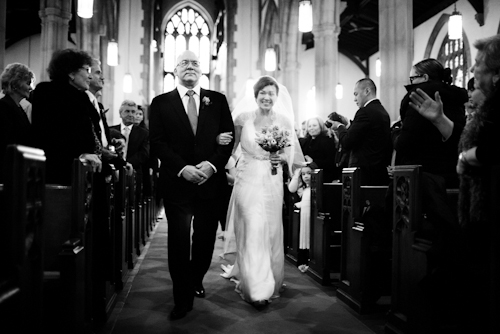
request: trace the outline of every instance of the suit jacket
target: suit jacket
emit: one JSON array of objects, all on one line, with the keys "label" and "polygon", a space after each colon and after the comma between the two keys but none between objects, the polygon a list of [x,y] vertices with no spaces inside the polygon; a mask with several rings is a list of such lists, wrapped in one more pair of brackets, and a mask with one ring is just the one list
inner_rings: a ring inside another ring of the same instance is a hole
[{"label": "suit jacket", "polygon": [[[136,171],[140,174],[142,171],[142,166],[148,162],[149,158],[149,134],[147,130],[141,127],[134,125],[131,130],[128,141],[127,146],[127,154],[126,161],[131,163]],[[114,129],[121,133],[120,124],[111,127],[108,129]]]},{"label": "suit jacket", "polygon": [[[152,154],[160,159],[161,163],[160,170],[160,183],[164,197],[173,202],[192,200],[197,197],[205,199],[214,198],[221,192],[227,182],[224,169],[232,150],[232,145],[218,145],[215,138],[222,132],[234,132],[234,125],[226,98],[223,94],[213,91],[200,89],[200,102],[198,122],[196,136],[192,130],[188,117],[177,89],[173,91],[160,95],[154,98],[150,107],[150,137]],[[187,165],[195,165],[203,161],[208,161],[215,166],[217,172],[203,184],[200,186],[187,181],[177,174]],[[209,101],[204,102],[206,96]]]},{"label": "suit jacket", "polygon": [[343,150],[350,150],[349,167],[358,167],[385,168],[389,165],[392,151],[392,146],[390,132],[390,118],[386,110],[381,104],[379,100],[373,100],[367,105],[358,110],[348,130],[341,125],[338,129],[339,141],[342,146]]},{"label": "suit jacket", "polygon": [[46,183],[52,183],[71,184],[72,164],[74,159],[85,153],[96,153],[96,139],[93,129],[98,122],[99,118],[94,106],[90,101],[88,96],[84,91],[80,91],[66,82],[51,81],[39,83],[33,93],[32,106],[32,122],[34,137],[34,145],[44,150],[47,158],[46,163]]},{"label": "suit jacket", "polygon": [[7,146],[13,144],[31,146],[32,144],[31,131],[32,133],[31,125],[26,114],[22,108],[16,104],[14,100],[8,95],[6,95],[0,99],[0,119],[1,117],[0,126],[0,183],[3,179],[5,154]]}]

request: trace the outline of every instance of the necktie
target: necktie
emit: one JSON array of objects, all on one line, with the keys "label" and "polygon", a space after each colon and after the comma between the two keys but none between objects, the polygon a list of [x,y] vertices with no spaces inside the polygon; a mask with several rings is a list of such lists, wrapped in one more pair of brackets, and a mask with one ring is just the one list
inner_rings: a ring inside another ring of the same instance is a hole
[{"label": "necktie", "polygon": [[188,117],[190,121],[192,128],[194,134],[196,135],[197,125],[198,121],[198,117],[196,108],[196,104],[194,98],[193,99],[194,91],[189,89],[187,93],[186,93],[189,97],[187,108],[188,113]]},{"label": "necktie", "polygon": [[122,152],[123,152],[123,159],[126,160],[127,156],[127,152],[129,143],[129,139],[130,131],[129,127],[124,127],[123,129],[123,133],[122,133],[125,137],[126,138],[126,142]]},{"label": "necktie", "polygon": [[101,135],[101,142],[103,147],[107,147],[108,145],[108,144],[103,123],[102,117],[97,99],[94,97],[95,98],[91,98],[93,104],[100,117],[99,123]]}]

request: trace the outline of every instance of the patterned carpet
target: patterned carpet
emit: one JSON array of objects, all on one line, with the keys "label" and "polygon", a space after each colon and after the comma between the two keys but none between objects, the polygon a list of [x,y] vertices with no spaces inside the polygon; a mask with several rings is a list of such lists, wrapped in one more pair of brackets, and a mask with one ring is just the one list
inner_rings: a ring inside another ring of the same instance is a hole
[{"label": "patterned carpet", "polygon": [[383,333],[384,317],[383,313],[360,317],[335,298],[335,287],[324,287],[319,284],[287,262],[285,268],[285,281],[287,288],[280,298],[276,299],[265,310],[259,311],[241,299],[234,289],[234,283],[221,277],[220,263],[228,263],[218,256],[222,250],[222,241],[217,239],[211,267],[204,280],[207,298],[201,299],[195,298],[194,308],[184,319],[169,321],[169,314],[173,306],[172,287],[167,264],[167,222],[163,219],[159,223],[131,275],[124,289],[119,295],[117,304],[110,318],[100,334],[213,333],[319,333]]}]

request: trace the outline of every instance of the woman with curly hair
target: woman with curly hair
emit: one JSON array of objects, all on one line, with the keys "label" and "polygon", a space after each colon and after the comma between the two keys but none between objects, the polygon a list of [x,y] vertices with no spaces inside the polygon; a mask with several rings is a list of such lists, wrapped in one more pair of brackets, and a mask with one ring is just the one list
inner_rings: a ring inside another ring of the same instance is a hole
[{"label": "woman with curly hair", "polygon": [[71,180],[72,162],[76,157],[89,163],[95,171],[101,171],[102,166],[101,159],[102,148],[99,138],[101,137],[99,123],[99,116],[96,112],[85,91],[89,89],[92,60],[91,56],[85,52],[71,49],[67,49],[54,52],[47,70],[51,81],[39,83],[33,93],[32,104],[32,121],[36,145],[44,150],[47,158],[46,167],[46,183],[70,184]]}]

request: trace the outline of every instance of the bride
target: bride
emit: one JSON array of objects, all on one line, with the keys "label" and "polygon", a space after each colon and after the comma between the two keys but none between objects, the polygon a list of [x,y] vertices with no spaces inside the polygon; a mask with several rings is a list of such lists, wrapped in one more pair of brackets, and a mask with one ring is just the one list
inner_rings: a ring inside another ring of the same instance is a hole
[{"label": "bride", "polygon": [[[247,101],[239,104],[233,112],[235,131],[235,142],[233,153],[242,150],[239,158],[234,186],[228,210],[226,235],[224,249],[225,254],[236,251],[235,265],[221,266],[225,272],[222,276],[237,281],[236,290],[244,300],[257,307],[265,305],[272,299],[278,297],[283,285],[284,275],[284,255],[282,213],[283,197],[283,176],[282,163],[287,165],[291,176],[293,166],[298,167],[306,163],[294,130],[294,116],[290,97],[285,87],[277,83],[275,79],[269,76],[262,76],[254,86],[254,102]],[[290,135],[290,145],[275,154],[271,154],[260,147],[256,140],[257,133],[261,132],[263,127],[274,125],[286,129]],[[272,167],[277,167],[277,174],[273,176]],[[225,140],[221,134],[220,144],[224,144]]]}]

